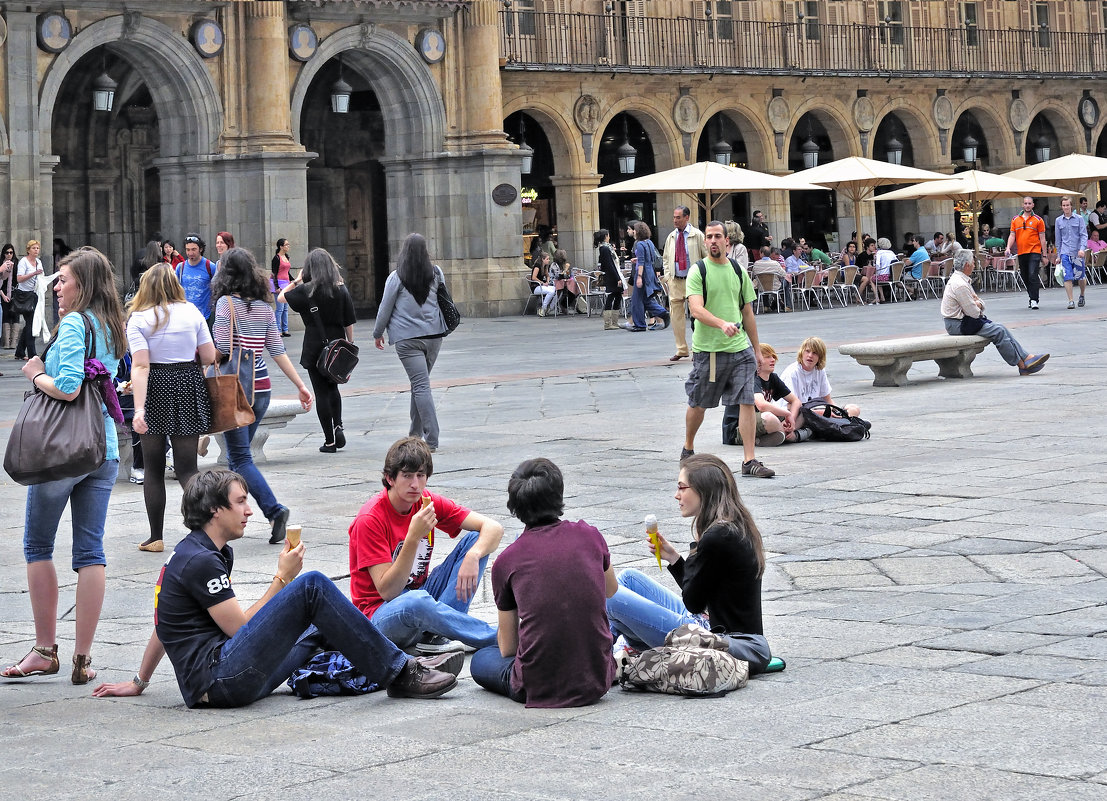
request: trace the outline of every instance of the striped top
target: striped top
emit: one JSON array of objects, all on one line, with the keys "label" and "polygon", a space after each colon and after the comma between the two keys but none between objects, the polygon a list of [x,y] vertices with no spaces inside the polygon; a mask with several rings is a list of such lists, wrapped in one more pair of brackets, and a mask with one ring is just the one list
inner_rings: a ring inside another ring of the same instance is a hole
[{"label": "striped top", "polygon": [[269,304],[259,300],[252,301],[248,312],[246,301],[238,297],[224,296],[217,300],[213,337],[215,346],[224,354],[231,351],[229,301],[233,300],[235,320],[235,344],[253,350],[256,355],[254,392],[270,392],[271,386],[267,365],[262,355],[265,349],[274,357],[287,353],[277,325],[273,309]]}]

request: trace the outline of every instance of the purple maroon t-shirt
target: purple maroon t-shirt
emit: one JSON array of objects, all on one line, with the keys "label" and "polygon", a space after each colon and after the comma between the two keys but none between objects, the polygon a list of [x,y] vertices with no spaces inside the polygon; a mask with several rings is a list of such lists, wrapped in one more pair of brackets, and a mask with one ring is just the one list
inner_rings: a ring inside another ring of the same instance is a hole
[{"label": "purple maroon t-shirt", "polygon": [[519,617],[519,642],[511,677],[512,692],[525,691],[527,707],[552,708],[584,706],[594,703],[608,691],[615,674],[610,627],[606,611],[605,572],[611,564],[609,550],[599,530],[584,522],[560,521],[554,524],[526,529],[496,560],[492,569],[492,583],[496,606],[503,611],[517,610]]}]

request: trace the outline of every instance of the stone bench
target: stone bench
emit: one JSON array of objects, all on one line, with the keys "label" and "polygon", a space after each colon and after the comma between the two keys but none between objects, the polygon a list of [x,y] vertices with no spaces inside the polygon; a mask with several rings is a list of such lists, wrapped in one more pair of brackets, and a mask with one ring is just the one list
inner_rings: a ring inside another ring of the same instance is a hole
[{"label": "stone bench", "polygon": [[[305,412],[298,400],[273,400],[253,439],[251,449],[254,461],[259,464],[265,462],[264,446],[272,432],[285,427],[295,416]],[[120,462],[117,483],[128,483],[133,467],[133,453],[130,432],[122,433],[117,428]],[[221,435],[211,435],[211,441],[219,450],[218,463],[225,468],[228,463],[223,448],[224,442]]]},{"label": "stone bench", "polygon": [[869,367],[874,373],[874,386],[902,386],[908,383],[906,374],[914,362],[933,360],[939,365],[939,376],[947,378],[972,378],[971,364],[975,357],[990,344],[989,340],[978,335],[952,336],[945,334],[927,336],[914,337],[841,345],[838,349],[841,354],[855,359],[859,364]]},{"label": "stone bench", "polygon": [[[306,413],[298,400],[275,400],[271,401],[270,405],[264,417],[258,427],[251,444],[251,451],[255,464],[260,464],[267,461],[263,450],[271,433],[284,427],[298,415]],[[218,464],[225,467],[228,463],[224,447],[224,438],[220,435],[212,435],[212,444],[219,448]]]}]

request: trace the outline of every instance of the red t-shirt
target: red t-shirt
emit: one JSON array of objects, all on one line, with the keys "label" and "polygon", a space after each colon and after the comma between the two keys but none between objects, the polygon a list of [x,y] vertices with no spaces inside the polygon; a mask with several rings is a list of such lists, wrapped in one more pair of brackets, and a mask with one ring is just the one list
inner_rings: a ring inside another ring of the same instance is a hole
[{"label": "red t-shirt", "polygon": [[[406,537],[412,517],[422,505],[417,501],[406,514],[397,514],[388,497],[387,490],[383,490],[365,504],[349,528],[349,564],[351,576],[351,592],[353,603],[369,618],[384,602],[376,588],[368,569],[373,566],[393,562]],[[461,524],[471,514],[469,510],[444,497],[430,493],[438,520],[436,528],[455,538],[461,531]],[[420,543],[408,581],[405,585],[405,589],[419,589],[427,579],[434,543],[425,537]]]}]

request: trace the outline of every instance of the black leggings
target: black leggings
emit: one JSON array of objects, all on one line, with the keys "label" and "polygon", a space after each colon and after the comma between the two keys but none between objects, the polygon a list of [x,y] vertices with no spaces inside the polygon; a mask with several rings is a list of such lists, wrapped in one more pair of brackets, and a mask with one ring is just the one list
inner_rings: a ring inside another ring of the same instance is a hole
[{"label": "black leggings", "polygon": [[32,325],[34,314],[34,309],[30,312],[26,312],[19,315],[22,319],[24,324],[20,337],[16,345],[15,358],[21,358],[25,356],[32,357],[36,356],[36,351],[35,338],[32,331]]},{"label": "black leggings", "polygon": [[604,310],[612,310],[621,311],[622,307],[623,291],[621,287],[607,293],[604,305]]},{"label": "black leggings", "polygon": [[342,426],[342,400],[338,384],[325,377],[314,366],[307,368],[309,377],[315,397],[315,407],[326,444],[331,444],[335,443],[334,426]]},{"label": "black leggings", "polygon": [[[151,540],[161,540],[163,536],[165,504],[166,434],[140,434],[144,467],[143,491],[149,524]],[[183,489],[190,478],[197,473],[197,458],[198,436],[168,436],[173,448],[174,470],[178,482]]]}]

